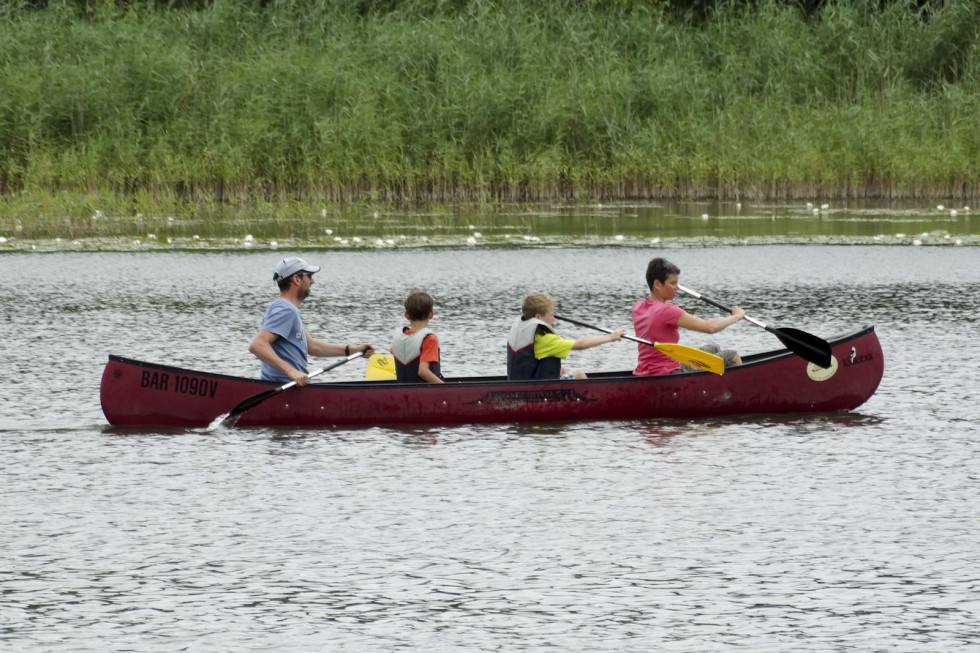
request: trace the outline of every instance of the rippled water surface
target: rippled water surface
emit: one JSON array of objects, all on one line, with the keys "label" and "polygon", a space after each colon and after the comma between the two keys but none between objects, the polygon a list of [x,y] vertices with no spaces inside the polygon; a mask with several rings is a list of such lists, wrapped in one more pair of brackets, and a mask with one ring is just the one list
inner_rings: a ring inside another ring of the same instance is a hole
[{"label": "rippled water surface", "polygon": [[[977,381],[980,356],[980,250],[972,247],[776,246],[653,250],[645,248],[309,252],[304,255],[324,268],[303,311],[313,334],[341,341],[369,339],[383,345],[401,320],[400,301],[413,286],[434,294],[445,369],[451,375],[502,373],[506,328],[525,290],[544,289],[557,298],[561,313],[598,325],[629,327],[629,305],[642,295],[645,263],[663,253],[682,267],[682,282],[767,322],[831,336],[874,323],[886,354],[885,377],[876,395],[854,413],[713,420],[492,425],[433,429],[116,431],[106,424],[98,402],[98,381],[108,352],[197,369],[253,376],[258,367],[245,348],[275,292],[270,273],[280,253],[61,253],[0,255],[3,393],[0,403],[0,552],[0,647],[9,650],[229,651],[394,650],[710,651],[975,650],[980,644],[980,545]],[[629,369],[636,351],[624,342],[573,353],[572,363],[588,370]],[[748,353],[780,346],[772,335],[741,323],[714,338]],[[363,360],[328,372],[334,379],[362,378]],[[710,306],[682,299],[689,311],[713,316]],[[570,337],[588,333],[562,326]]]},{"label": "rippled water surface", "polygon": [[770,245],[775,244],[832,244],[952,246],[980,246],[980,211],[960,203],[936,199],[900,201],[855,201],[831,203],[815,201],[759,202],[661,202],[451,206],[417,211],[358,205],[326,208],[315,205],[291,205],[280,210],[240,211],[218,206],[196,215],[107,215],[97,209],[90,215],[68,217],[36,216],[30,220],[0,214],[0,253],[46,251],[158,251],[247,250],[264,248],[381,249],[412,247],[516,246],[601,247]]}]

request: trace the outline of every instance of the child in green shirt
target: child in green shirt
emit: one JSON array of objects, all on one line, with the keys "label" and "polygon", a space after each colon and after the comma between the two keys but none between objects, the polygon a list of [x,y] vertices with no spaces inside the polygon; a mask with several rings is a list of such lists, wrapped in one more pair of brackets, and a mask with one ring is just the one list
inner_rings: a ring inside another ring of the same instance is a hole
[{"label": "child in green shirt", "polygon": [[533,292],[524,297],[521,316],[515,320],[508,338],[508,380],[545,379],[586,379],[586,374],[579,368],[566,370],[561,363],[572,350],[582,350],[621,339],[626,331],[620,329],[601,336],[590,336],[576,340],[563,338],[556,333],[553,326],[555,309],[555,302],[547,293]]}]

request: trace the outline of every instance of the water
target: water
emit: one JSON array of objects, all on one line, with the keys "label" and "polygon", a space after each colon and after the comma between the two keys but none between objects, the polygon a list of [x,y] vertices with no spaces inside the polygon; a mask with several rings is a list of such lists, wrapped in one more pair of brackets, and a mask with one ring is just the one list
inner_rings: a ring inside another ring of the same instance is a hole
[{"label": "water", "polygon": [[[976,405],[980,271],[977,247],[773,246],[679,248],[374,250],[300,253],[324,267],[303,312],[314,334],[342,341],[372,340],[383,345],[401,320],[400,300],[415,286],[433,293],[447,375],[502,373],[505,330],[525,290],[545,289],[558,299],[560,313],[609,328],[629,325],[629,305],[642,294],[645,263],[664,253],[682,268],[681,282],[765,321],[830,336],[875,323],[887,358],[884,381],[875,396],[853,414],[413,429],[312,430],[250,429],[117,431],[107,426],[98,406],[98,383],[107,352],[222,373],[255,375],[257,367],[246,346],[275,291],[270,272],[281,252],[7,254],[0,257],[3,393],[0,403],[0,554],[0,648],[36,651],[334,651],[426,650],[683,651],[975,650],[980,643],[980,525],[977,514],[980,409]],[[572,364],[591,370],[629,369],[634,345],[619,343],[573,353]],[[747,353],[780,346],[774,335],[741,323],[713,338]],[[366,362],[357,360],[324,374],[333,379],[363,378]],[[689,311],[712,316],[708,305],[678,298]],[[571,337],[590,332],[561,324]]]},{"label": "water", "polygon": [[416,211],[350,205],[345,207],[295,206],[243,212],[216,206],[217,212],[182,216],[156,215],[107,215],[98,210],[90,216],[56,218],[46,217],[28,221],[0,214],[0,252],[67,251],[104,251],[247,250],[255,248],[384,249],[407,247],[520,246],[524,244],[583,247],[705,246],[757,244],[911,244],[927,246],[980,245],[980,212],[975,208],[934,200],[892,202],[860,201],[831,203],[807,202],[654,202],[599,204],[551,204],[508,206],[455,206]]}]

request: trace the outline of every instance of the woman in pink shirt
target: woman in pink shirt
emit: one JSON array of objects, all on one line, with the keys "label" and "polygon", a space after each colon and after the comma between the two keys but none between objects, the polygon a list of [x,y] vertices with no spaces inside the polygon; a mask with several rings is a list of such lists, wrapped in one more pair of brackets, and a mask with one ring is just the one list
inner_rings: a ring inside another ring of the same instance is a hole
[{"label": "woman in pink shirt", "polygon": [[[743,318],[745,313],[741,307],[734,307],[730,316],[704,319],[689,314],[681,308],[669,303],[676,296],[680,269],[665,259],[657,257],[651,260],[646,271],[646,279],[650,292],[650,296],[635,303],[632,310],[634,329],[637,336],[654,342],[675,343],[679,342],[679,328],[710,334],[717,333]],[[668,357],[649,345],[638,344],[638,363],[633,375],[642,376],[668,374],[678,372],[699,371]],[[740,356],[733,350],[720,351],[716,344],[701,348],[724,358],[726,368],[741,364]]]}]

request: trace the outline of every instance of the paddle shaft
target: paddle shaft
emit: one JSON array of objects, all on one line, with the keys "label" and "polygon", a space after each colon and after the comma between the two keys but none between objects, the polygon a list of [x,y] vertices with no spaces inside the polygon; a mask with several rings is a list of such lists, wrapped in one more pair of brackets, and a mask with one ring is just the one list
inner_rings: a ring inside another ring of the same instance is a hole
[{"label": "paddle shaft", "polygon": [[[831,349],[828,342],[816,336],[798,329],[786,328],[773,328],[760,321],[745,314],[743,319],[777,336],[782,343],[796,354],[809,361],[826,368],[830,367],[831,361]],[[731,308],[713,299],[707,297],[678,283],[678,288],[683,292],[729,313],[733,312]]]},{"label": "paddle shaft", "polygon": [[[697,292],[679,284],[678,287],[681,291],[693,296],[730,314],[731,314],[733,309],[715,300],[704,296]],[[743,319],[757,326],[767,330],[772,331],[772,329],[762,322],[745,314]]]},{"label": "paddle shaft", "polygon": [[[723,359],[708,352],[678,344],[664,343],[658,343],[636,337],[629,336],[624,334],[622,337],[632,341],[654,347],[663,354],[685,365],[720,375],[724,374],[725,368]],[[608,333],[613,331],[566,317],[555,315],[555,319],[565,321],[585,328],[589,328]]]},{"label": "paddle shaft", "polygon": [[[237,416],[246,411],[263,402],[271,397],[296,385],[296,381],[291,381],[274,389],[260,393],[244,400],[235,406],[228,414],[224,421]],[[308,379],[315,377],[325,372],[336,368],[350,361],[363,356],[363,352],[356,352],[329,365],[311,372],[307,376]]]},{"label": "paddle shaft", "polygon": [[[585,328],[589,328],[609,334],[613,333],[613,331],[605,328],[585,323],[566,317],[555,315],[554,317],[559,320],[571,323]],[[624,334],[622,338],[639,343],[651,346],[657,346],[654,342],[640,338]]]}]

